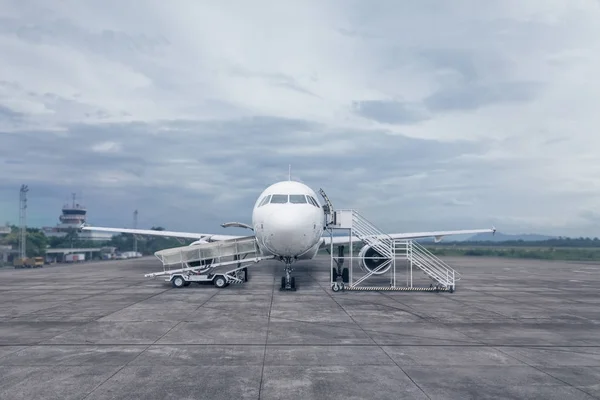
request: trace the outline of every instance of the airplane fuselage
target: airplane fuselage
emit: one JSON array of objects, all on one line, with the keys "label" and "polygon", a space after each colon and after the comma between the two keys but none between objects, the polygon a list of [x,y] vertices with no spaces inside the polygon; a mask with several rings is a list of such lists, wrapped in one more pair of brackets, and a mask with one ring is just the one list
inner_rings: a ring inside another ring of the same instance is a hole
[{"label": "airplane fuselage", "polygon": [[256,200],[252,214],[252,225],[256,239],[263,252],[289,261],[313,258],[319,249],[322,239],[325,217],[323,209],[318,202],[316,193],[305,184],[295,181],[283,181],[274,184],[265,189]]}]

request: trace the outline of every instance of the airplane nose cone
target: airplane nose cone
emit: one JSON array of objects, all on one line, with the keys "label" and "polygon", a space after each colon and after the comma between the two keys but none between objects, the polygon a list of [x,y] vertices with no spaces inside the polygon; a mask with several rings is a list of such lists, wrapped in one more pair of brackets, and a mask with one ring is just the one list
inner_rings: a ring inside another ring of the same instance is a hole
[{"label": "airplane nose cone", "polygon": [[270,230],[268,240],[268,248],[277,255],[286,256],[296,256],[304,252],[310,248],[312,244],[310,242],[312,238],[312,226],[309,220],[300,213],[291,214],[279,214],[270,221]]}]

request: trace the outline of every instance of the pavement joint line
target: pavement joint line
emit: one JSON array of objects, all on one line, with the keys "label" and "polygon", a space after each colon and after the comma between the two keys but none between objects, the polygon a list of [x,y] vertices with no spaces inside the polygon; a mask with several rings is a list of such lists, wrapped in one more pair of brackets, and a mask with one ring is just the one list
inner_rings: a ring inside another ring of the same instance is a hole
[{"label": "pavement joint line", "polygon": [[259,385],[259,389],[258,398],[261,398],[264,376],[264,372],[266,360],[266,354],[268,345],[269,334],[270,330],[271,314],[273,303],[275,291],[276,281],[273,277],[273,286],[271,294],[271,299],[268,317],[267,325],[266,336],[263,353],[263,358],[261,370],[261,375]]},{"label": "pavement joint line", "polygon": [[432,399],[408,374],[385,350],[380,344],[376,342],[368,332],[357,322],[354,319],[347,311],[334,297],[328,290],[324,289],[320,283],[311,275],[309,274],[317,283],[338,305],[355,324],[362,329],[362,330],[388,358],[393,362],[396,366],[428,399]]},{"label": "pavement joint line", "polygon": [[137,304],[141,302],[149,299],[164,293],[164,291],[152,295],[144,299],[128,305],[112,312],[110,314],[99,316],[101,317],[93,318],[80,325],[77,325],[72,328],[50,337],[45,338],[36,344],[38,345],[42,342],[47,341],[54,339],[59,336],[63,335],[70,332],[75,329],[80,328],[93,323],[112,314],[122,311],[130,307],[134,304]]},{"label": "pavement joint line", "polygon": [[535,365],[519,359],[499,349],[492,347],[496,350],[509,357],[513,358],[518,361],[521,362],[527,366],[536,370],[570,387],[596,399],[600,398],[574,385],[559,378],[554,376],[548,372],[542,369]]},{"label": "pavement joint line", "polygon": [[[133,358],[128,362],[123,365],[119,368],[110,376],[105,380],[92,389],[83,399],[84,400],[88,398],[92,394],[100,387],[110,380],[117,374],[121,371],[128,366],[139,357],[152,346],[154,345],[161,339],[184,321],[182,320],[174,325],[162,335],[152,343],[147,345]],[[211,299],[219,293],[217,291],[204,302],[192,312],[190,314],[194,312]],[[164,291],[139,301],[145,301],[149,299],[164,293]]]}]

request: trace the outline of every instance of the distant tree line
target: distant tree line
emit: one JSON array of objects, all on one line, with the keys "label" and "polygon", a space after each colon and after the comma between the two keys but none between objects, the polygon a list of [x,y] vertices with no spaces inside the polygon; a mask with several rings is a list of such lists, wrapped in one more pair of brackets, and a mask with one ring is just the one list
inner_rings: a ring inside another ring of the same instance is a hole
[{"label": "distant tree line", "polygon": [[459,247],[441,246],[426,246],[432,253],[438,256],[468,256],[491,257],[502,257],[526,259],[560,260],[577,261],[600,261],[600,247],[590,247],[586,248],[580,247],[486,247],[469,247],[463,246]]},{"label": "distant tree line", "polygon": [[600,248],[600,240],[597,236],[593,238],[587,237],[572,238],[568,237],[559,237],[551,239],[536,241],[515,240],[501,241],[442,241],[438,243],[427,243],[428,246],[479,247],[547,247],[551,248],[556,247],[585,248]]}]

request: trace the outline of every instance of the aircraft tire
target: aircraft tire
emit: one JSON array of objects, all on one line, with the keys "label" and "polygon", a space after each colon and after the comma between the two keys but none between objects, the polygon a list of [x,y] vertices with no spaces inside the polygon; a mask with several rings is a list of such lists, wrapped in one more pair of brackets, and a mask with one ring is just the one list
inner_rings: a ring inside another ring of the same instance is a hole
[{"label": "aircraft tire", "polygon": [[342,273],[342,279],[344,283],[349,283],[349,269],[347,268],[343,268]]}]

